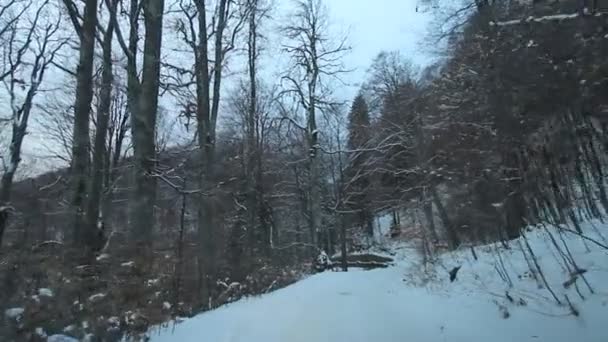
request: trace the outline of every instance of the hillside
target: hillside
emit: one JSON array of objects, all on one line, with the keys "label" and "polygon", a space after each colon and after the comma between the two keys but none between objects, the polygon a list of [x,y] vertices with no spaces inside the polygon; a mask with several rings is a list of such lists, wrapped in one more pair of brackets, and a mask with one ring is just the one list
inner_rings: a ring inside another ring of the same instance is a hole
[{"label": "hillside", "polygon": [[[338,0],[61,0],[0,0],[0,89],[0,199],[0,342],[221,341],[396,341],[607,341],[608,245],[608,0],[506,1],[385,0],[378,2]],[[31,178],[47,161],[60,159],[68,167]],[[31,144],[44,145],[34,171],[27,159]],[[421,42],[418,50],[404,49],[407,40]],[[351,23],[360,31],[351,36],[346,24]]]},{"label": "hillside", "polygon": [[[291,286],[260,297],[245,299],[184,321],[154,328],[149,333],[152,342],[188,341],[249,341],[253,342],[310,341],[346,342],[367,341],[530,341],[565,342],[570,341],[603,342],[608,338],[605,319],[608,309],[608,250],[571,234],[561,234],[555,229],[527,232],[527,238],[544,275],[561,304],[557,304],[541,281],[533,278],[521,248],[525,242],[523,238],[509,242],[510,251],[499,245],[488,245],[478,248],[479,261],[475,261],[467,250],[443,254],[425,270],[415,250],[406,244],[391,245],[397,261],[393,267],[369,271],[327,272],[311,276]],[[559,254],[563,246],[561,236],[579,268],[588,271],[566,289],[563,284],[571,279]],[[606,242],[596,231],[605,229],[607,225],[596,221],[585,222],[585,234],[605,246]],[[509,287],[498,273],[500,257],[504,259],[506,271],[513,284]],[[448,271],[455,266],[462,266],[454,282],[450,282]],[[550,242],[549,233],[559,241],[560,251]]]}]

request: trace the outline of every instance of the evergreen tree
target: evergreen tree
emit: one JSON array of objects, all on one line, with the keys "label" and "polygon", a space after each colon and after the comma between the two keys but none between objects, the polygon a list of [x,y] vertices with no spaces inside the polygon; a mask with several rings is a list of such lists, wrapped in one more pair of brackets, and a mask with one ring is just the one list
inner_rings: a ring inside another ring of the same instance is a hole
[{"label": "evergreen tree", "polygon": [[371,197],[369,191],[371,181],[369,173],[369,152],[364,151],[366,146],[370,140],[370,125],[369,108],[362,94],[355,96],[349,115],[348,130],[349,135],[347,145],[348,149],[352,151],[349,159],[350,160],[346,174],[346,201],[347,205],[353,212],[357,213],[357,222],[365,229],[367,234],[373,236],[373,209],[370,204]]}]

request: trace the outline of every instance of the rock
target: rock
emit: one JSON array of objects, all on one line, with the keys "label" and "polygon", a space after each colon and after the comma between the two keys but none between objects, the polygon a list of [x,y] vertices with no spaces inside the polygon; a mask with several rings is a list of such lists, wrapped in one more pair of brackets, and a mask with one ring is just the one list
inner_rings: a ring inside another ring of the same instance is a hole
[{"label": "rock", "polygon": [[453,269],[449,271],[449,274],[450,282],[454,282],[456,279],[457,274],[461,267],[462,266],[456,266],[458,267],[454,267]]}]

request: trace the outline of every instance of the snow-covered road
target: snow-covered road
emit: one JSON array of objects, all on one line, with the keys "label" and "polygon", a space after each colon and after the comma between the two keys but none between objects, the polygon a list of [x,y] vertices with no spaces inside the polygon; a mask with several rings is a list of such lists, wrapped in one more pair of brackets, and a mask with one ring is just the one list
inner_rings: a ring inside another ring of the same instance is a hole
[{"label": "snow-covered road", "polygon": [[[557,306],[548,291],[526,275],[527,265],[517,243],[512,243],[513,249],[501,252],[515,286],[508,288],[495,269],[498,258],[492,245],[479,249],[480,261],[474,261],[466,251],[447,254],[442,257],[442,266],[436,267],[438,280],[424,286],[412,282],[419,277],[420,269],[413,260],[413,253],[403,249],[395,267],[368,271],[330,272],[314,275],[291,286],[257,298],[246,299],[167,327],[158,327],[150,331],[151,342],[234,342],[239,341],[258,342],[404,342],[443,341],[456,342],[491,341],[608,342],[608,252],[588,243],[589,251],[581,239],[568,236],[570,249],[580,267],[587,269],[586,278],[596,294],[592,294],[580,278],[576,284],[585,301],[577,293],[574,285],[566,290],[562,284],[569,277],[556,257],[557,250],[550,246],[546,233],[540,230],[529,234],[529,240],[552,287],[561,302],[565,302],[566,294],[581,316],[573,316],[568,305]],[[454,284],[448,281],[447,269],[455,265],[463,265]]]}]

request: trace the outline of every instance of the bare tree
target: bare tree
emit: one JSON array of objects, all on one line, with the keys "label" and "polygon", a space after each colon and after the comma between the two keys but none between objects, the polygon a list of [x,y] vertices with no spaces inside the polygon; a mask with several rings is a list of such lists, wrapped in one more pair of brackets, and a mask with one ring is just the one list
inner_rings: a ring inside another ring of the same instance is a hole
[{"label": "bare tree", "polygon": [[50,158],[65,165],[69,166],[71,162],[71,158],[73,142],[73,98],[75,89],[67,81],[64,90],[58,90],[52,98],[48,97],[45,100],[45,105],[40,108],[41,114],[36,116],[35,123],[39,128],[42,137],[50,143],[42,147],[46,150],[42,153],[46,157]]},{"label": "bare tree", "polygon": [[255,147],[256,135],[255,127],[257,111],[257,74],[258,46],[258,25],[257,20],[259,0],[248,0],[250,14],[248,20],[249,21],[247,45],[248,68],[249,84],[249,101],[246,124],[245,164],[247,202],[248,222],[250,240],[256,229],[257,204],[256,185],[256,164],[255,160],[256,156],[259,152]]},{"label": "bare tree", "polygon": [[262,248],[268,253],[272,246],[272,235],[265,216],[267,211],[262,183],[263,136],[265,127],[264,118],[269,108],[265,108],[263,99],[258,99],[258,61],[260,53],[260,34],[259,29],[261,21],[266,17],[270,7],[259,0],[248,0],[248,27],[247,46],[248,68],[248,87],[249,93],[246,113],[245,128],[246,135],[245,144],[245,164],[247,209],[250,240],[255,246],[254,237],[258,229],[263,230]]},{"label": "bare tree", "polygon": [[[197,133],[201,162],[200,189],[213,189],[215,153],[216,145],[216,131],[221,95],[221,87],[227,55],[235,48],[235,41],[239,32],[243,29],[246,18],[242,10],[248,7],[238,2],[226,0],[218,0],[214,6],[205,1],[189,1],[179,1],[179,6],[183,15],[177,23],[177,30],[184,42],[188,45],[194,57],[194,69],[193,82],[196,89],[196,96],[195,113],[197,124]],[[216,225],[209,192],[199,193],[198,229],[199,239],[201,246],[201,253],[199,265],[199,276],[208,279],[203,287],[203,298],[209,297],[205,291],[211,288],[213,283],[212,278],[215,273],[216,255],[214,226]],[[211,22],[207,18],[210,7],[213,14]],[[175,69],[184,74],[191,73],[187,70]]]},{"label": "bare tree", "polygon": [[[92,175],[88,192],[88,198],[86,210],[86,218],[87,244],[95,249],[101,248],[103,241],[103,231],[98,228],[99,222],[99,216],[105,171],[104,166],[107,154],[106,150],[107,146],[106,141],[110,119],[110,113],[112,101],[113,74],[112,61],[112,43],[114,31],[114,23],[111,19],[108,23],[103,36],[102,47],[102,73],[99,100],[97,105],[96,118],[95,136],[93,152]],[[115,11],[119,1],[115,0],[109,5],[113,6],[111,11]]]},{"label": "bare tree", "polygon": [[372,112],[377,112],[381,110],[383,103],[387,98],[394,97],[404,86],[414,87],[417,71],[413,64],[398,51],[381,51],[374,59],[368,71],[368,79],[364,84],[363,89],[369,99],[369,105]]},{"label": "bare tree", "polygon": [[317,247],[318,237],[321,227],[321,180],[319,156],[320,147],[319,142],[319,129],[317,123],[317,114],[332,107],[331,92],[328,81],[347,71],[342,66],[341,59],[349,49],[344,38],[336,44],[330,39],[328,29],[328,13],[320,0],[301,0],[296,2],[296,8],[292,16],[292,23],[284,27],[283,31],[289,42],[284,46],[284,50],[290,55],[292,66],[291,70],[282,77],[286,87],[285,94],[290,94],[306,113],[306,124],[304,128],[308,151],[308,223],[311,242]]},{"label": "bare tree", "polygon": [[[21,63],[24,54],[27,52],[31,42],[31,38],[24,40],[25,43],[20,46],[15,46],[14,42],[17,34],[17,26],[27,12],[31,5],[18,0],[11,0],[4,4],[0,9],[0,40],[3,44],[6,43],[10,53],[3,51],[3,63],[0,75],[0,81],[3,81],[8,77],[18,68]],[[33,33],[33,32],[31,29],[26,31],[29,38]],[[6,60],[10,57],[14,62],[12,63]]]},{"label": "bare tree", "polygon": [[76,2],[69,0],[63,0],[66,9],[80,42],[79,51],[79,62],[76,74],[76,89],[74,109],[73,139],[71,164],[72,188],[73,192],[71,202],[74,217],[73,228],[73,243],[79,245],[84,242],[84,246],[90,247],[94,239],[95,232],[88,229],[84,224],[85,214],[87,178],[90,166],[90,141],[89,132],[91,103],[93,99],[93,73],[96,29],[97,21],[97,0],[86,0],[83,13],[81,18]]},{"label": "bare tree", "polygon": [[[127,58],[127,100],[131,121],[134,162],[134,187],[130,209],[131,239],[142,254],[142,260],[149,255],[154,223],[154,206],[156,199],[156,190],[157,181],[155,176],[156,154],[155,142],[156,138],[156,119],[157,115],[160,80],[162,33],[164,5],[164,0],[155,0],[145,1],[131,0],[129,8],[129,33],[128,42],[125,42],[118,23],[117,11],[110,4],[110,16],[114,24],[117,38],[122,49]],[[145,31],[141,77],[140,81],[138,66],[139,19],[143,9]]]},{"label": "bare tree", "polygon": [[[9,147],[8,156],[2,158],[4,172],[1,179],[0,198],[0,246],[7,223],[10,211],[11,191],[13,181],[21,159],[21,150],[27,131],[29,119],[34,107],[34,100],[39,91],[47,69],[51,64],[58,51],[65,45],[66,41],[55,36],[60,26],[60,18],[51,21],[46,10],[49,1],[43,1],[33,14],[33,19],[28,21],[21,15],[27,15],[28,4],[14,16],[9,16],[7,23],[2,32],[8,34],[2,53],[6,71],[4,71],[0,80],[4,85],[9,95],[11,112],[11,139]],[[6,18],[0,17],[3,22]]]}]

